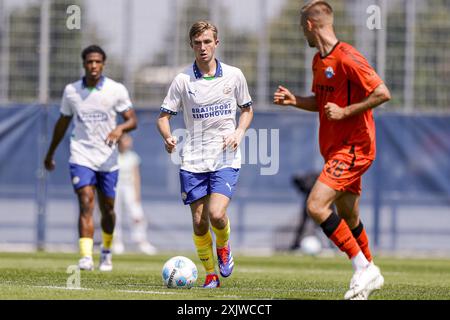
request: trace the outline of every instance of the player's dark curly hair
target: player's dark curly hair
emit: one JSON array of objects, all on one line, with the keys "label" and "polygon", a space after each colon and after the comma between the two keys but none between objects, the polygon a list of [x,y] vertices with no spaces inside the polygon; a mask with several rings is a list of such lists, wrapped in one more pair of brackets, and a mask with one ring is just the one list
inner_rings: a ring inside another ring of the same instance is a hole
[{"label": "player's dark curly hair", "polygon": [[106,61],[107,56],[103,49],[100,46],[96,45],[90,45],[83,50],[81,56],[83,60],[84,61],[85,61],[88,54],[94,53],[98,53],[102,55],[103,57],[103,62]]}]

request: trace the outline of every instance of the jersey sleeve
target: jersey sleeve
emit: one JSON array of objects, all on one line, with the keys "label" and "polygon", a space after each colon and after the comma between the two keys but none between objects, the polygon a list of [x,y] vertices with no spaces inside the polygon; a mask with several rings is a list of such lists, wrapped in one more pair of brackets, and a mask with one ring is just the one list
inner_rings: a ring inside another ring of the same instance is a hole
[{"label": "jersey sleeve", "polygon": [[68,98],[69,86],[66,86],[63,93],[61,105],[60,109],[60,113],[65,116],[72,116],[73,114],[73,110],[71,106],[70,102]]},{"label": "jersey sleeve", "polygon": [[117,102],[115,106],[115,111],[119,113],[122,113],[132,108],[132,104],[128,91],[124,85],[120,84],[118,85],[117,96]]},{"label": "jersey sleeve", "polygon": [[253,103],[251,97],[249,93],[247,82],[245,77],[243,73],[239,69],[238,73],[236,87],[236,97],[237,105],[241,108],[246,108],[252,106]]},{"label": "jersey sleeve", "polygon": [[161,112],[164,112],[172,115],[176,115],[180,110],[181,102],[181,97],[180,80],[177,76],[172,82],[170,86],[167,94],[160,108]]},{"label": "jersey sleeve", "polygon": [[346,56],[342,61],[343,69],[346,74],[348,79],[352,82],[358,85],[362,88],[367,91],[368,94],[372,93],[383,81],[376,72],[370,65],[363,55],[354,50]]}]

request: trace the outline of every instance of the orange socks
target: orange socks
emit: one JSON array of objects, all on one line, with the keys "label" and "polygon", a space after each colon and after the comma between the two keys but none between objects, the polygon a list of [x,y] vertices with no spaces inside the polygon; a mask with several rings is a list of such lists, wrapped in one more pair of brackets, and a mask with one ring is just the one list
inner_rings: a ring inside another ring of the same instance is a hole
[{"label": "orange socks", "polygon": [[337,228],[329,238],[339,247],[339,249],[347,254],[350,259],[356,256],[361,249],[352,234],[348,226],[345,221],[341,219],[341,220]]},{"label": "orange socks", "polygon": [[354,229],[353,228],[352,233],[367,260],[371,263],[372,259],[371,253],[369,247],[369,241],[364,227],[362,223],[360,222],[358,226]]},{"label": "orange socks", "polygon": [[339,249],[347,254],[350,259],[356,256],[361,250],[361,249],[348,226],[345,221],[334,213],[332,213],[328,219],[320,225],[324,232],[330,240],[332,240]]}]

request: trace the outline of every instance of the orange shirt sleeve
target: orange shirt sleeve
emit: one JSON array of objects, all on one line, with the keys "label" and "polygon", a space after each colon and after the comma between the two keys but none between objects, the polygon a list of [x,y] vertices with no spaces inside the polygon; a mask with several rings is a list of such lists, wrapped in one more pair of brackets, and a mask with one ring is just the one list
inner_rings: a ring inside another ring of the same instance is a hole
[{"label": "orange shirt sleeve", "polygon": [[383,81],[376,72],[370,65],[363,55],[359,53],[356,49],[346,53],[342,60],[342,65],[343,69],[346,74],[348,79],[352,82],[358,85],[365,90],[369,94],[373,92]]}]

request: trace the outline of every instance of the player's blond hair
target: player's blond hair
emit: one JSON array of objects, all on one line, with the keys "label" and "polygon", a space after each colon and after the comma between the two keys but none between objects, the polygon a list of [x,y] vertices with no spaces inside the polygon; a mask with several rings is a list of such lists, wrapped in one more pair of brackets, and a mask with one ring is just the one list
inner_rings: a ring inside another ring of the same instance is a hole
[{"label": "player's blond hair", "polygon": [[192,39],[199,34],[200,34],[208,30],[212,30],[214,37],[216,41],[218,37],[218,29],[216,26],[209,22],[205,20],[200,20],[196,22],[195,22],[190,29],[189,34],[189,39],[191,43]]},{"label": "player's blond hair", "polygon": [[330,4],[326,1],[320,0],[311,0],[301,8],[301,13],[302,19],[306,19],[311,20],[320,25],[333,24],[334,20],[334,14],[333,9]]}]

